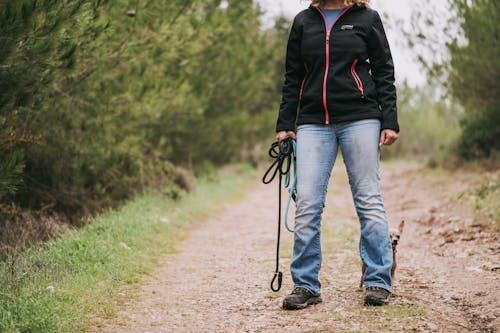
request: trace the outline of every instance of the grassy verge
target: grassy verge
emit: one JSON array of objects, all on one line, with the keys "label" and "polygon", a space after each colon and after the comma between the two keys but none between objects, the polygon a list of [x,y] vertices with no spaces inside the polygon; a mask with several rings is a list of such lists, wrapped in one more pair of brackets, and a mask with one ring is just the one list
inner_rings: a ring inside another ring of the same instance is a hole
[{"label": "grassy verge", "polygon": [[0,332],[72,332],[84,330],[88,321],[87,316],[106,316],[113,312],[113,306],[107,300],[119,291],[120,286],[138,281],[143,274],[151,270],[160,255],[174,250],[174,245],[185,236],[188,226],[201,218],[214,213],[229,199],[234,200],[242,197],[245,189],[250,185],[252,171],[247,168],[240,167],[221,171],[216,180],[203,180],[199,182],[195,193],[183,195],[175,201],[170,188],[162,192],[145,194],[127,203],[119,209],[104,214],[92,220],[85,228],[59,237],[49,242],[12,255],[0,263]]},{"label": "grassy verge", "polygon": [[482,216],[493,221],[495,227],[498,231],[500,228],[500,207],[497,202],[500,202],[500,179],[487,177],[486,178],[481,186],[463,193],[462,198],[470,203],[473,208]]},{"label": "grassy verge", "polygon": [[474,161],[454,169],[439,168],[425,168],[419,169],[419,173],[423,174],[436,182],[431,185],[437,188],[444,186],[453,179],[459,179],[468,184],[468,189],[459,194],[451,192],[447,194],[448,199],[457,200],[474,209],[474,214],[476,218],[484,222],[493,226],[498,232],[500,229],[500,207],[498,203],[500,200],[500,170],[498,166],[494,167],[485,162]]}]

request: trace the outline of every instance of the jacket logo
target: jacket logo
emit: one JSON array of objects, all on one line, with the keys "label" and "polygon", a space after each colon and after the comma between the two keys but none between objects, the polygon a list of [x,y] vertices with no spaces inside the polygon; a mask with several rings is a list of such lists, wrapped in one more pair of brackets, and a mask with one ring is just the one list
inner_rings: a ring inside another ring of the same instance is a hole
[{"label": "jacket logo", "polygon": [[353,30],[354,26],[352,25],[342,25],[341,28],[341,30]]}]

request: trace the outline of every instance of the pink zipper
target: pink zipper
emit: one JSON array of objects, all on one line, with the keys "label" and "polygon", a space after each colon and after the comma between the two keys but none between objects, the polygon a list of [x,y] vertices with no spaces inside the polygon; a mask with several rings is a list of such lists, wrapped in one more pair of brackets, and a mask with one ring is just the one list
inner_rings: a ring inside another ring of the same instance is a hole
[{"label": "pink zipper", "polygon": [[[300,91],[299,95],[299,99],[303,98],[302,97],[303,92],[305,83],[305,76],[301,83]],[[308,67],[306,63],[304,63],[304,66],[307,74],[308,71]]]},{"label": "pink zipper", "polygon": [[356,66],[358,62],[358,61],[357,57],[353,62],[353,63],[351,67],[351,73],[353,77],[356,82],[358,89],[361,93],[363,98],[364,96],[364,87],[362,81],[356,71]]},{"label": "pink zipper", "polygon": [[321,15],[323,19],[326,32],[326,62],[324,78],[323,85],[323,103],[325,114],[325,123],[326,125],[330,124],[329,114],[327,102],[327,78],[329,69],[330,61],[330,48],[329,43],[331,31],[336,23],[340,17],[344,15],[353,5],[351,5],[344,9],[339,15],[333,23],[330,29],[328,29],[326,18],[325,16],[318,7],[315,7]]},{"label": "pink zipper", "polygon": [[303,79],[301,85],[300,89],[299,98],[300,100],[302,97],[303,91],[304,89],[305,79]]}]

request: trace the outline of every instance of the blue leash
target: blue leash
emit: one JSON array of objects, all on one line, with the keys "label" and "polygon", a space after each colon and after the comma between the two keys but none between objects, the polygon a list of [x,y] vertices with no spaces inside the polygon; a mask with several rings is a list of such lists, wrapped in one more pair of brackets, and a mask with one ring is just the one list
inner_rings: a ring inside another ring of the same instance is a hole
[{"label": "blue leash", "polygon": [[[279,256],[281,225],[281,197],[282,177],[285,176],[285,180],[283,186],[288,189],[289,194],[284,214],[284,226],[290,233],[295,231],[288,226],[288,212],[291,200],[296,200],[296,187],[297,183],[296,162],[296,142],[290,138],[288,138],[279,142],[277,141],[272,144],[269,150],[269,156],[274,159],[274,160],[263,176],[263,183],[268,184],[272,182],[277,175],[279,175],[278,198],[278,230],[277,239],[276,262],[276,267],[274,276],[271,282],[271,289],[275,292],[280,290],[282,283],[282,272],[279,271]],[[292,167],[294,175],[292,184],[290,186]]]},{"label": "blue leash", "polygon": [[[293,155],[292,158],[292,166],[286,174],[285,179],[284,188],[288,188],[288,193],[289,193],[284,213],[284,223],[285,227],[289,232],[294,233],[294,229],[290,228],[288,224],[288,213],[292,199],[295,203],[296,199],[297,189],[297,182],[296,159],[296,141],[292,140]],[[293,181],[290,187],[290,181],[292,169],[293,166]]]}]

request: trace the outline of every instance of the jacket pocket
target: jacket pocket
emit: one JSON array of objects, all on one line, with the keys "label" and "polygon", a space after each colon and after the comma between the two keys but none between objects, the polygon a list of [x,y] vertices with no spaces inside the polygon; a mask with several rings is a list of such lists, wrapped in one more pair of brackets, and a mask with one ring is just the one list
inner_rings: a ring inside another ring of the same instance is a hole
[{"label": "jacket pocket", "polygon": [[351,66],[351,74],[356,84],[358,89],[361,94],[362,99],[363,98],[365,97],[364,92],[364,86],[362,81],[356,71],[356,66],[358,62],[358,61],[357,57],[353,62]]}]

